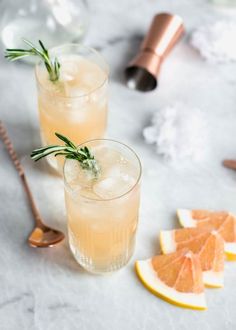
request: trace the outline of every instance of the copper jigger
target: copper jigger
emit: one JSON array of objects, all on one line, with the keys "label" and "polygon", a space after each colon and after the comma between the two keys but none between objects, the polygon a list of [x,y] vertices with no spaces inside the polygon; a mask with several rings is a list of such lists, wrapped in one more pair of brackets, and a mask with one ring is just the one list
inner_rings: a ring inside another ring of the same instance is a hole
[{"label": "copper jigger", "polygon": [[132,89],[136,89],[142,91],[149,91],[155,89],[158,84],[158,80],[157,79],[163,60],[183,34],[184,30],[183,21],[179,16],[166,13],[156,14],[153,20],[147,35],[144,39],[141,45],[140,51],[136,57],[131,61],[125,71],[127,86]]}]

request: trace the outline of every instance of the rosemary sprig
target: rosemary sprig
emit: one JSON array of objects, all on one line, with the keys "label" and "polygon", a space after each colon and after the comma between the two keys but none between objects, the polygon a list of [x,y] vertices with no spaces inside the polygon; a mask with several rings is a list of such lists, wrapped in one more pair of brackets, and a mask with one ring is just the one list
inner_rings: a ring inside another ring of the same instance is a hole
[{"label": "rosemary sprig", "polygon": [[74,159],[78,161],[83,169],[90,170],[92,171],[95,177],[97,177],[100,170],[99,165],[92,154],[88,147],[86,146],[79,148],[77,148],[75,144],[67,138],[59,133],[55,133],[55,134],[59,139],[65,143],[65,145],[64,146],[54,145],[48,146],[33,150],[31,154],[31,158],[35,161],[39,161],[38,160],[51,154],[53,154],[56,156],[62,155],[66,157],[64,158],[70,159]]},{"label": "rosemary sprig", "polygon": [[58,80],[59,79],[60,71],[60,63],[59,63],[57,58],[51,61],[48,51],[43,44],[39,39],[39,44],[41,48],[42,49],[38,48],[29,41],[25,39],[22,40],[31,48],[27,49],[6,49],[5,52],[5,58],[6,58],[11,61],[15,61],[22,58],[29,56],[36,56],[40,57],[43,61],[49,74],[49,76],[50,80],[54,82]]}]

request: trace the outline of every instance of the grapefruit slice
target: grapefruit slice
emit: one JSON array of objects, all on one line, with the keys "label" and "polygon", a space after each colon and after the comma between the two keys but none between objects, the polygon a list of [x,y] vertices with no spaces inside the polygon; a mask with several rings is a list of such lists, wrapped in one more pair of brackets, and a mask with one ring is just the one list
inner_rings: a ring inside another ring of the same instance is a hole
[{"label": "grapefruit slice", "polygon": [[167,255],[158,255],[146,260],[136,261],[136,269],[138,276],[142,282],[150,291],[166,301],[175,305],[182,307],[202,310],[207,309],[204,291],[203,277],[199,257],[186,249],[181,250]]},{"label": "grapefruit slice", "polygon": [[215,230],[219,232],[223,238],[225,242],[225,252],[228,260],[236,260],[236,217],[228,212],[213,212],[205,210],[196,210],[179,209],[177,212],[180,224],[184,227],[193,227],[204,228],[208,230]]},{"label": "grapefruit slice", "polygon": [[186,248],[192,251],[193,253],[198,255],[203,273],[203,281],[206,286],[213,287],[223,287],[224,263],[224,241],[220,234],[216,231],[209,231],[205,229],[199,228],[182,228],[184,229],[179,229],[167,231],[160,231],[160,242],[161,248],[163,253],[170,253]]}]

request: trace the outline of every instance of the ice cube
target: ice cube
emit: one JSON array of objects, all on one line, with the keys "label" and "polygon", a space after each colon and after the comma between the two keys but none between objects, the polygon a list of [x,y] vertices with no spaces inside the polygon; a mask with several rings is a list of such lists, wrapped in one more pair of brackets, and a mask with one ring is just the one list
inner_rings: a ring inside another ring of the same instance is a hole
[{"label": "ice cube", "polygon": [[64,60],[59,64],[61,64],[60,71],[60,80],[64,82],[68,81],[67,82],[75,80],[78,74],[78,61],[74,60],[75,61],[69,60],[71,61]]},{"label": "ice cube", "polygon": [[72,189],[83,188],[91,188],[94,177],[93,173],[90,171],[83,169],[80,164],[77,160],[68,160],[66,161],[65,170],[65,177],[67,182]]},{"label": "ice cube", "polygon": [[107,178],[108,177],[111,178],[120,177],[121,175],[121,168],[118,164],[117,166],[113,166],[107,170],[105,174]]},{"label": "ice cube", "polygon": [[87,72],[82,78],[81,76],[81,80],[83,83],[85,85],[92,89],[93,89],[99,86],[100,82],[99,83],[99,78],[97,74],[93,72]]},{"label": "ice cube", "polygon": [[80,171],[79,162],[75,160],[69,160],[66,162],[65,169],[65,177],[68,184],[71,185],[78,184],[78,178]]},{"label": "ice cube", "polygon": [[66,101],[66,107],[69,111],[68,116],[69,116],[71,121],[82,122],[80,121],[85,121],[88,114],[87,107],[86,109],[87,96],[83,96],[87,94],[87,91],[84,89],[73,87],[73,88],[65,84],[65,91],[66,95],[68,98]]},{"label": "ice cube", "polygon": [[96,106],[99,110],[99,108],[103,108],[107,105],[108,99],[107,101],[107,96],[103,93],[98,92],[100,91],[96,91],[90,94],[90,102],[96,104]]},{"label": "ice cube", "polygon": [[86,121],[87,117],[87,113],[86,113],[85,109],[80,109],[73,101],[73,109],[68,113],[68,117],[69,121],[73,124],[74,123],[78,123],[78,124]]},{"label": "ice cube", "polygon": [[103,199],[109,199],[114,198],[120,196],[124,194],[130,190],[134,184],[135,179],[129,176],[113,176],[115,177],[110,177],[103,179],[93,186],[93,189],[96,195]]},{"label": "ice cube", "polygon": [[63,82],[72,81],[75,79],[74,75],[66,72],[64,72],[60,74],[60,77]]},{"label": "ice cube", "polygon": [[[120,160],[120,153],[116,150],[111,148],[107,148],[107,146],[105,145],[98,145],[94,148],[93,153],[95,157],[95,158],[103,160],[102,161],[102,166],[107,173],[107,169],[112,171],[112,169],[115,165],[113,164],[118,164]],[[109,175],[106,174],[106,177],[110,176]]]},{"label": "ice cube", "polygon": [[82,88],[77,86],[74,86],[70,84],[65,83],[65,85],[64,83],[65,93],[67,97],[76,98],[83,97],[87,95],[88,94],[88,90],[86,88]]}]

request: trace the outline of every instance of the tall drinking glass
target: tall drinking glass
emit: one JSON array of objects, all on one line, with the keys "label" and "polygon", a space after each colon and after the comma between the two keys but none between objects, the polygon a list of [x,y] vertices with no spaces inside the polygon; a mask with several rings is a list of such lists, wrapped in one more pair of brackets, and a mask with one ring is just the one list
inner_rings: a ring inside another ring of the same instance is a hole
[{"label": "tall drinking glass", "polygon": [[140,193],[141,163],[135,152],[127,146],[121,143],[112,140],[101,139],[89,141],[79,147],[86,145],[92,152],[100,167],[100,175],[95,179],[88,170],[82,169],[78,161],[67,159],[64,165],[64,174],[65,194],[68,223],[69,244],[72,252],[79,264],[89,271],[97,273],[104,273],[114,271],[124,266],[129,260],[133,254],[135,243],[135,238],[138,220]]},{"label": "tall drinking glass", "polygon": [[[58,140],[55,135],[55,132],[59,132],[78,144],[91,139],[102,138],[106,129],[107,117],[107,95],[108,73],[108,66],[103,58],[93,49],[77,44],[67,44],[52,49],[49,51],[51,58],[57,57],[60,64],[60,77],[58,81],[54,82],[50,81],[44,63],[40,62],[36,67],[36,76],[38,91],[38,101],[39,113],[41,136],[43,145],[58,144]],[[62,172],[63,159],[57,159],[53,156],[48,158],[50,165]]]}]

